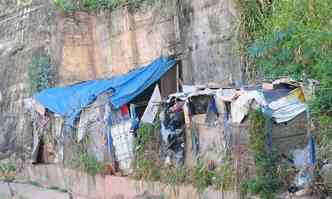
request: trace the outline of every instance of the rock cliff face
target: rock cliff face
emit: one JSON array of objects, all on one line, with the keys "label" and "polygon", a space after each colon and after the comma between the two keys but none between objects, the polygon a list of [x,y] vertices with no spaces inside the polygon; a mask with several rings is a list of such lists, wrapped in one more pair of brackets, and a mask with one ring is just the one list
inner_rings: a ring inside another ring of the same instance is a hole
[{"label": "rock cliff face", "polygon": [[182,0],[180,14],[179,12],[181,41],[185,54],[183,58],[183,71],[184,83],[204,84],[212,82],[222,85],[233,83],[240,85],[243,80],[242,68],[236,47],[236,33],[238,26],[238,12],[236,8],[235,0]]},{"label": "rock cliff face", "polygon": [[23,100],[31,95],[27,81],[27,67],[30,62],[33,55],[42,52],[40,51],[50,52],[51,34],[55,26],[51,25],[55,19],[54,11],[46,4],[40,4],[37,0],[34,4],[24,7],[17,4],[7,2],[6,6],[2,7],[0,19],[0,99],[0,121],[1,125],[0,130],[0,159],[4,158],[16,152],[24,159],[24,154],[30,146],[31,140],[31,126],[28,117],[23,107]]},{"label": "rock cliff face", "polygon": [[95,16],[80,12],[63,18],[58,24],[63,30],[64,45],[62,51],[62,63],[59,67],[61,84],[67,84],[68,82],[105,77],[116,74],[127,72],[137,65],[144,65],[161,55],[180,55],[182,62],[183,79],[185,84],[201,84],[212,83],[223,84],[232,83],[241,84],[243,79],[241,68],[240,59],[236,52],[235,34],[236,30],[237,12],[234,0],[185,0],[177,1],[173,0],[164,8],[157,8],[133,13],[125,9],[120,9],[110,13],[100,13]]},{"label": "rock cliff face", "polygon": [[34,55],[42,54],[48,54],[51,59],[51,86],[66,85],[75,82],[98,78],[104,78],[127,72],[138,65],[145,65],[161,55],[176,55],[181,62],[182,68],[182,76],[184,84],[203,84],[212,82],[221,85],[232,83],[241,84],[243,79],[241,68],[240,59],[237,55],[234,40],[238,14],[233,0],[175,0],[163,7],[157,7],[142,11],[132,12],[125,8],[119,9],[112,12],[105,11],[97,14],[90,14],[82,12],[66,15],[55,9],[49,1],[33,0],[23,4],[24,1],[0,1],[0,62],[0,143],[1,159],[14,151],[23,152],[31,147],[31,122],[23,106],[23,99],[31,96],[28,81],[28,66]]},{"label": "rock cliff face", "polygon": [[177,40],[175,28],[175,16],[171,16],[161,21],[155,21],[153,11],[139,12],[132,13],[125,9],[120,9],[110,13],[105,12],[94,15],[90,15],[84,12],[78,12],[72,15],[63,17],[57,24],[62,30],[63,46],[61,54],[61,64],[59,67],[59,83],[63,84],[90,79],[109,77],[113,75],[125,73],[132,69],[138,65],[145,65],[162,55],[172,54],[172,50],[169,46]]}]

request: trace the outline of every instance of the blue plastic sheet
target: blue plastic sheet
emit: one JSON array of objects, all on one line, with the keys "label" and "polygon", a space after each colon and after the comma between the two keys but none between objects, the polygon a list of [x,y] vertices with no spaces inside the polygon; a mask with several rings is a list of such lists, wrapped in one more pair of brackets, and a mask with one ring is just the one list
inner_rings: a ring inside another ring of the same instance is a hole
[{"label": "blue plastic sheet", "polygon": [[38,102],[51,111],[60,115],[65,119],[66,123],[72,126],[82,110],[84,108],[95,100],[98,95],[108,91],[112,92],[111,101],[112,105],[117,109],[129,102],[158,80],[170,69],[174,66],[176,62],[167,58],[162,57],[147,66],[136,69],[124,75],[116,76],[110,79],[102,80],[96,80],[88,81],[61,88],[52,88],[41,91],[33,96]]}]

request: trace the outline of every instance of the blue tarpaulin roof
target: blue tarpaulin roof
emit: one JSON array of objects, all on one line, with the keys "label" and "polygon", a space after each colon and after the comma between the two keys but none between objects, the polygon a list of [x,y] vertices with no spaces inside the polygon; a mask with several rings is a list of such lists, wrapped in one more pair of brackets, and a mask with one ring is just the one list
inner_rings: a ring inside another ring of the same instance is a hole
[{"label": "blue tarpaulin roof", "polygon": [[158,80],[171,68],[175,65],[176,61],[163,57],[156,60],[148,66],[141,67],[123,75],[116,76],[110,79],[100,80],[95,80],[87,81],[69,86],[66,87],[52,88],[44,90],[34,95],[33,98],[39,102],[42,105],[51,111],[60,115],[65,118],[66,124],[73,125],[83,108],[84,108],[95,100],[97,96],[107,91],[112,91],[111,102],[115,108],[119,108],[123,105],[129,102]]}]

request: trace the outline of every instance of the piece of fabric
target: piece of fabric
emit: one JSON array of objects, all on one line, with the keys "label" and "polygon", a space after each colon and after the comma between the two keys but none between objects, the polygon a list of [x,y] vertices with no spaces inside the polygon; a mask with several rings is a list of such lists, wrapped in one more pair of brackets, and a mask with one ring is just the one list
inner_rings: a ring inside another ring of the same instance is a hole
[{"label": "piece of fabric", "polygon": [[61,88],[52,88],[44,90],[34,95],[33,98],[51,111],[64,117],[66,124],[73,126],[75,121],[82,110],[85,107],[95,100],[96,97],[103,93],[108,91],[112,93],[111,100],[112,105],[117,109],[126,104],[133,99],[158,80],[177,63],[176,62],[167,58],[161,57],[149,65],[144,67],[141,67],[123,75],[113,77],[113,78],[105,80],[96,80],[88,81]]},{"label": "piece of fabric", "polygon": [[162,98],[160,93],[158,84],[157,84],[152,95],[150,99],[143,115],[141,119],[141,121],[145,123],[150,123],[151,125],[154,121],[159,108],[158,104],[161,102]]},{"label": "piece of fabric", "polygon": [[111,161],[113,164],[115,159],[114,157],[113,142],[111,129],[112,125],[112,111],[111,106],[110,104],[106,104],[105,107],[105,112],[104,121],[106,122],[107,126],[107,136],[106,134],[107,142],[107,148],[109,160],[111,160]]},{"label": "piece of fabric", "polygon": [[224,137],[225,143],[224,148],[228,150],[230,149],[231,145],[231,133],[229,127],[230,118],[229,117],[230,115],[228,111],[226,109],[224,112],[224,123],[223,121],[224,129]]},{"label": "piece of fabric", "polygon": [[40,138],[38,134],[39,133],[34,131],[33,134],[33,144],[32,153],[31,157],[32,163],[36,163],[37,161],[38,155],[40,144]]},{"label": "piece of fabric", "polygon": [[122,107],[121,105],[120,111],[121,109],[122,116],[127,117],[129,116],[129,110],[127,105],[123,105]]},{"label": "piece of fabric", "polygon": [[237,94],[236,89],[220,89],[216,92],[216,96],[219,100],[224,101],[231,102],[238,96],[238,92]]},{"label": "piece of fabric", "polygon": [[217,109],[216,102],[214,98],[215,97],[212,97],[208,106],[206,115],[205,124],[206,122],[207,126],[212,127],[217,125],[217,122],[219,117],[219,113]]},{"label": "piece of fabric", "polygon": [[235,123],[241,123],[244,118],[248,113],[250,109],[250,107],[255,108],[253,107],[252,106],[252,102],[256,102],[258,105],[262,106],[266,106],[267,104],[265,100],[264,96],[262,93],[255,90],[253,91],[251,91],[247,92],[236,99],[236,101],[232,102],[231,112],[232,120]]},{"label": "piece of fabric", "polygon": [[130,132],[134,135],[136,136],[138,134],[136,133],[139,128],[140,123],[139,122],[139,118],[137,116],[136,112],[136,108],[135,104],[130,104],[130,113],[131,125]]},{"label": "piece of fabric", "polygon": [[96,123],[99,124],[98,119],[100,117],[100,113],[98,109],[99,108],[87,108],[82,111],[80,119],[78,123],[77,136],[77,141],[79,142],[85,137],[87,133],[93,133],[89,131],[93,125],[94,127]]},{"label": "piece of fabric", "polygon": [[302,149],[297,149],[293,151],[293,156],[294,164],[297,169],[303,169],[305,166],[308,160],[307,159],[306,151]]},{"label": "piece of fabric", "polygon": [[308,142],[308,155],[309,153],[308,162],[309,166],[314,167],[316,162],[316,153],[315,140],[313,136],[311,134],[308,139],[309,139]]},{"label": "piece of fabric", "polygon": [[265,127],[267,134],[267,146],[269,151],[272,151],[272,133],[273,123],[271,118],[269,118],[265,117]]}]

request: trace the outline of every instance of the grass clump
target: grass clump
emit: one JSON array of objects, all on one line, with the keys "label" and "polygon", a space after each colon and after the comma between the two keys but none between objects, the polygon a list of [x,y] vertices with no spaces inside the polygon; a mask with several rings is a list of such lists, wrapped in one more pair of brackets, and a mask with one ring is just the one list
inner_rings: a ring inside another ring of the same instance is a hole
[{"label": "grass clump", "polygon": [[16,178],[16,166],[14,164],[8,163],[2,163],[4,164],[0,164],[0,180],[1,180],[8,183],[13,182]]},{"label": "grass clump", "polygon": [[81,171],[85,172],[90,175],[92,176],[96,176],[98,174],[102,174],[105,169],[105,165],[101,162],[99,162],[95,156],[90,154],[88,151],[88,147],[90,142],[90,138],[87,134],[86,136],[81,142],[76,144],[74,151],[75,154],[72,161],[72,167]]},{"label": "grass clump", "polygon": [[142,180],[150,180],[155,181],[160,179],[161,173],[161,165],[159,153],[159,144],[160,146],[159,137],[159,129],[160,129],[159,125],[154,125],[145,123],[141,123],[137,133],[137,137],[135,141],[136,157],[135,162],[135,178]]},{"label": "grass clump", "polygon": [[50,87],[50,58],[46,55],[35,55],[34,57],[33,55],[31,62],[28,66],[28,77],[30,88],[31,93],[34,93]]},{"label": "grass clump", "polygon": [[171,187],[174,192],[176,192],[176,190],[177,186],[181,185],[186,184],[188,183],[190,174],[189,175],[189,170],[184,167],[168,167],[166,168],[162,168],[161,171],[160,181],[170,187]]},{"label": "grass clump", "polygon": [[273,152],[268,152],[266,149],[266,144],[267,136],[265,128],[265,119],[262,113],[258,110],[253,112],[249,116],[250,125],[249,132],[249,144],[250,150],[254,157],[256,169],[256,176],[252,178],[242,181],[240,187],[241,197],[246,198],[250,194],[259,195],[263,199],[273,199],[276,193],[282,186],[282,182],[279,175],[277,165],[277,156],[275,156]]},{"label": "grass clump", "polygon": [[197,193],[202,193],[209,187],[210,187],[216,190],[231,190],[233,187],[233,170],[231,165],[229,161],[225,159],[225,162],[221,165],[215,168],[209,168],[209,166],[204,164],[202,161],[198,161],[197,164],[191,172],[192,172],[191,181],[196,189]]},{"label": "grass clump", "polygon": [[225,161],[223,165],[211,169],[201,161],[198,161],[196,166],[192,169],[184,168],[186,167],[165,166],[161,163],[160,156],[160,123],[150,124],[141,123],[138,131],[135,145],[136,149],[135,174],[135,178],[140,180],[155,181],[159,181],[175,189],[178,186],[184,184],[193,184],[198,193],[202,193],[210,186],[217,190],[232,188],[233,177],[233,173],[231,165],[229,161]]},{"label": "grass clump", "polygon": [[95,12],[99,10],[114,10],[123,7],[127,7],[132,10],[138,9],[144,7],[153,5],[158,2],[156,1],[162,1],[160,0],[53,0],[54,5],[59,8],[68,13],[69,12],[83,10],[91,12]]}]

